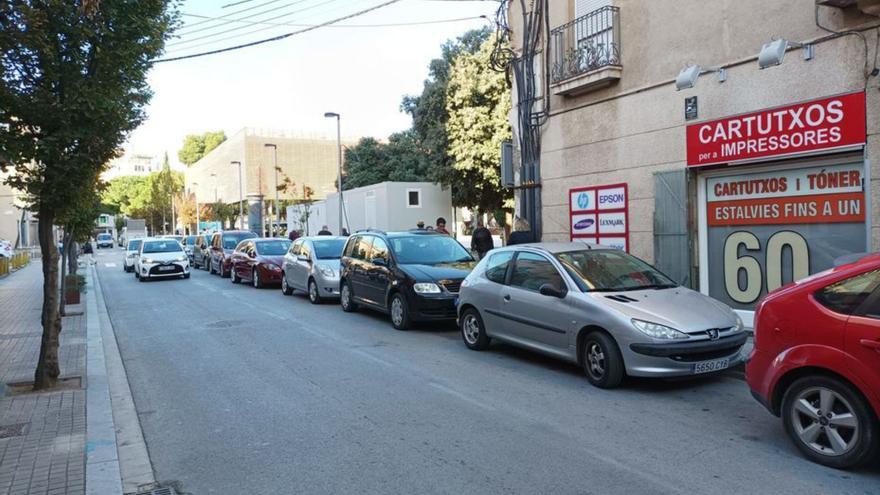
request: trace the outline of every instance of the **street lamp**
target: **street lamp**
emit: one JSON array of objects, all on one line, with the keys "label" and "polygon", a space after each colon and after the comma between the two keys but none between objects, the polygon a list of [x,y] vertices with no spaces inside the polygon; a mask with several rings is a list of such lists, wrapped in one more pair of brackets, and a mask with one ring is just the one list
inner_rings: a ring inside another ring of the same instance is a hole
[{"label": "street lamp", "polygon": [[200,217],[199,206],[197,197],[196,188],[198,187],[198,183],[194,182],[191,185],[193,189],[193,195],[195,204],[196,224],[196,230],[195,234],[198,235],[200,230]]},{"label": "street lamp", "polygon": [[242,163],[239,161],[231,161],[230,163],[238,166],[239,176],[239,190],[240,194],[239,203],[239,221],[242,223],[240,228],[244,229],[243,208],[243,192],[242,169]]},{"label": "street lamp", "polygon": [[215,195],[214,196],[214,202],[217,203],[218,201],[218,192],[216,174],[213,173],[209,175],[211,177],[214,184]]},{"label": "street lamp", "polygon": [[273,148],[273,166],[275,185],[275,203],[274,205],[275,227],[272,231],[272,237],[275,237],[276,229],[280,228],[279,207],[278,177],[277,156],[277,144],[265,143],[264,148]]},{"label": "street lamp", "polygon": [[336,234],[340,234],[343,228],[343,207],[342,160],[341,127],[341,118],[340,114],[332,112],[326,112],[324,115],[325,118],[335,118],[337,122],[337,126],[338,170],[339,209],[339,230]]}]

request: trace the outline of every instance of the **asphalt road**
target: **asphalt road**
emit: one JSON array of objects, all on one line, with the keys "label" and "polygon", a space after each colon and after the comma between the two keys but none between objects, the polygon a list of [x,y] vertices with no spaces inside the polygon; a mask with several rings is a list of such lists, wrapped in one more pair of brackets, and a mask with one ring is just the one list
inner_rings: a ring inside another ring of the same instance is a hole
[{"label": "asphalt road", "polygon": [[835,471],[804,461],[788,440],[778,419],[768,414],[750,396],[740,373],[735,372],[694,380],[629,380],[624,388],[607,392],[590,386],[577,367],[496,343],[486,353],[467,350],[454,326],[426,327],[406,332],[394,331],[384,316],[366,312],[345,315],[335,303],[313,307],[303,295],[284,297],[278,289],[257,290],[196,270],[191,279],[140,283],[121,269],[121,251],[98,250],[98,272],[158,481],[177,481],[181,489],[189,494],[396,493],[717,494],[859,494],[880,493],[880,467],[856,472]]}]

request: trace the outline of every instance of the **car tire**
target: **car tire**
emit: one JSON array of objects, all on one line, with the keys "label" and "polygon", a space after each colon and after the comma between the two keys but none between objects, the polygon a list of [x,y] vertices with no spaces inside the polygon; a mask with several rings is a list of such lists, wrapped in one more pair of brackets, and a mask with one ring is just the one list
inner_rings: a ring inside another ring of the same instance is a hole
[{"label": "car tire", "polygon": [[474,350],[485,350],[490,346],[491,339],[486,333],[484,324],[480,314],[475,308],[469,308],[462,312],[460,319],[460,328],[463,341],[468,348]]},{"label": "car tire", "polygon": [[183,279],[189,279],[191,276],[191,274],[189,273],[187,273],[183,275]]},{"label": "car tire", "polygon": [[348,312],[354,312],[358,310],[358,306],[353,299],[354,295],[348,282],[343,280],[341,283],[340,292],[340,305],[343,311]]},{"label": "car tire", "polygon": [[230,275],[230,279],[232,284],[237,284],[241,282],[241,278],[237,276],[237,274],[234,269],[232,269]]},{"label": "car tire", "polygon": [[617,388],[622,382],[624,375],[624,362],[619,348],[614,339],[604,332],[594,331],[585,336],[582,359],[584,370],[589,382],[594,386],[605,389]]},{"label": "car tire", "polygon": [[137,278],[139,282],[145,282],[146,280],[146,278],[142,276],[138,276]]},{"label": "car tire", "polygon": [[317,305],[322,304],[323,301],[320,295],[316,282],[310,278],[307,285],[308,289],[308,293],[309,301],[313,304]]},{"label": "car tire", "polygon": [[230,275],[232,270],[230,269],[229,271],[225,270],[225,269],[222,262],[218,263],[218,272],[221,278],[228,278]]},{"label": "car tire", "polygon": [[204,271],[209,271],[210,273],[210,260],[205,261],[205,260],[203,257],[201,266]]},{"label": "car tire", "polygon": [[252,272],[252,281],[253,287],[258,289],[263,288],[263,284],[260,278],[259,272],[258,268],[255,267]]},{"label": "car tire", "polygon": [[209,260],[208,264],[208,268],[209,274],[215,274],[213,260]]},{"label": "car tire", "polygon": [[[785,392],[782,403],[781,414],[785,428],[789,436],[803,455],[813,462],[838,469],[848,469],[863,465],[876,458],[880,449],[880,426],[878,420],[861,394],[850,383],[834,378],[820,375],[803,377],[791,384]],[[836,453],[830,434],[834,434],[843,447],[841,453]],[[838,418],[847,414],[846,427]],[[826,397],[831,399],[830,406],[822,404]],[[808,439],[810,435],[815,435],[810,444]],[[822,409],[830,408],[831,412]],[[819,428],[818,434],[814,429]]]},{"label": "car tire", "polygon": [[281,289],[283,294],[288,296],[293,294],[294,290],[293,289],[289,284],[287,280],[286,273],[282,272]]},{"label": "car tire", "polygon": [[389,314],[391,318],[391,322],[395,329],[400,330],[408,330],[412,323],[409,312],[409,309],[405,297],[399,292],[395,292],[392,296],[389,302]]}]

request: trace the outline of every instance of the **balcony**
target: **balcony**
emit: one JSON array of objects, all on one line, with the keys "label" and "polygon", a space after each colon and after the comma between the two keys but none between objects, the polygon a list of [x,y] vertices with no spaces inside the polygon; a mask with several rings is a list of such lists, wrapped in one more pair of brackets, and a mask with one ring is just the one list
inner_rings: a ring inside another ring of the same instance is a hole
[{"label": "balcony", "polygon": [[620,57],[619,7],[605,6],[552,30],[550,34],[551,90],[555,95],[574,95],[605,87],[618,81],[622,71]]}]

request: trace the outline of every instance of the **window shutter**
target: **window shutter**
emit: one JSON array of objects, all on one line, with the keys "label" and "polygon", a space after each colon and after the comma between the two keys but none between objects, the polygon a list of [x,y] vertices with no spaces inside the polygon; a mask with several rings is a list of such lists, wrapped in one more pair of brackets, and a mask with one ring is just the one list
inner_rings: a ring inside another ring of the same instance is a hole
[{"label": "window shutter", "polygon": [[575,7],[575,18],[579,18],[601,8],[612,4],[612,0],[576,0]]}]

